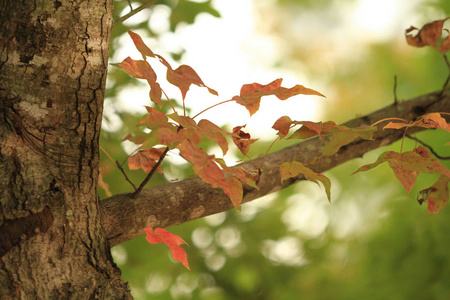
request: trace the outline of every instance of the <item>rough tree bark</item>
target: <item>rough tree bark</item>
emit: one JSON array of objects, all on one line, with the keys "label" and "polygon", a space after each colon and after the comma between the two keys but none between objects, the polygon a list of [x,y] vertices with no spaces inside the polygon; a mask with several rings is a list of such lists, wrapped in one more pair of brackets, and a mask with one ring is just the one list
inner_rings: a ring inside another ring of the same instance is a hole
[{"label": "rough tree bark", "polygon": [[0,294],[6,298],[35,299],[58,299],[62,298],[81,299],[118,299],[131,298],[128,287],[120,278],[120,271],[113,262],[101,221],[97,191],[98,167],[98,142],[101,122],[113,5],[112,0],[1,0],[0,5],[0,171],[0,229],[1,250],[0,271]]},{"label": "rough tree bark", "polygon": [[[114,265],[110,253],[110,246],[124,242],[147,226],[162,227],[177,224],[232,208],[229,198],[219,189],[215,189],[198,179],[190,179],[145,190],[135,199],[126,194],[113,196],[99,204],[97,193],[99,136],[107,65],[109,36],[111,26],[112,0],[1,0],[0,5],[0,249],[0,295],[8,299],[57,299],[61,298],[82,299],[131,299],[128,287],[120,278],[120,270]],[[301,177],[288,180],[281,186],[277,168],[270,167],[285,161],[311,162],[319,155],[323,142],[313,139],[270,155],[265,161],[266,170],[259,183],[260,190],[244,189],[244,203],[297,182]],[[352,126],[366,125],[383,118],[394,116],[413,119],[427,112],[450,111],[450,96],[432,93],[381,110],[350,122]],[[309,166],[319,173],[351,159],[362,156],[366,152],[399,139],[403,133],[378,130],[375,141],[357,141],[344,148],[334,156],[318,160]]]}]

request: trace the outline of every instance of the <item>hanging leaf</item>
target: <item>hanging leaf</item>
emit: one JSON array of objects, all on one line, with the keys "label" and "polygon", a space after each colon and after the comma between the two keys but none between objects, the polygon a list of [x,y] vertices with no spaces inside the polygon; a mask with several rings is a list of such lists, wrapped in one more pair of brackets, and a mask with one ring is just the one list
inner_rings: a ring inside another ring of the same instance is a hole
[{"label": "hanging leaf", "polygon": [[416,183],[418,175],[421,173],[428,174],[438,174],[446,176],[450,179],[450,170],[436,159],[431,157],[431,154],[423,147],[420,146],[412,151],[401,153],[390,151],[382,153],[375,163],[370,164],[360,167],[354,174],[362,171],[366,171],[374,168],[380,164],[387,161],[394,174],[404,187],[407,193],[408,194]]},{"label": "hanging leaf", "polygon": [[145,61],[147,56],[152,57],[156,56],[154,54],[150,49],[143,41],[141,37],[136,33],[128,29],[127,31],[132,39],[134,44],[137,49],[142,55]]},{"label": "hanging leaf", "polygon": [[166,115],[162,112],[158,110],[148,106],[146,106],[146,110],[148,111],[148,114],[144,115],[140,121],[139,121],[138,125],[143,125],[150,129],[156,129],[164,127],[172,127],[172,124],[168,123],[168,119]]},{"label": "hanging leaf", "polygon": [[146,240],[151,244],[163,243],[168,246],[171,252],[172,256],[175,260],[180,262],[190,271],[189,263],[188,265],[187,255],[184,249],[179,246],[183,244],[188,244],[180,237],[167,231],[167,230],[160,228],[156,228],[154,231],[152,227],[148,227],[143,230],[147,233]]},{"label": "hanging leaf", "polygon": [[429,188],[423,190],[419,192],[418,196],[418,200],[419,204],[421,204],[426,201],[428,201],[428,212],[433,214],[437,213],[444,208],[447,204],[449,197],[449,186],[450,178],[446,176],[441,175],[437,181]]},{"label": "hanging leaf", "polygon": [[227,132],[218,126],[208,120],[204,119],[203,119],[198,122],[198,126],[202,134],[207,136],[213,140],[215,142],[216,142],[221,149],[224,155],[227,153],[228,149],[228,143],[225,137],[226,136],[231,134]]},{"label": "hanging leaf", "polygon": [[270,95],[274,95],[281,100],[285,100],[293,96],[301,94],[306,95],[315,95],[325,97],[322,94],[314,90],[305,87],[301,85],[297,85],[291,88],[287,88],[281,87],[282,79],[277,79],[272,82],[266,85],[262,85],[257,83],[247,84],[243,85],[240,91],[240,95],[232,98],[234,100],[239,104],[243,105],[249,112],[251,116],[259,110],[260,103],[261,97]]},{"label": "hanging leaf", "polygon": [[184,100],[187,93],[191,85],[192,84],[196,85],[200,87],[206,87],[210,93],[217,96],[218,94],[216,91],[206,86],[195,71],[194,69],[187,65],[180,65],[177,69],[173,70],[169,63],[160,55],[156,55],[161,62],[161,63],[165,65],[167,69],[167,80],[172,84],[178,87],[182,94],[182,99]]},{"label": "hanging leaf", "polygon": [[280,169],[281,181],[283,184],[283,181],[289,178],[295,177],[301,174],[308,180],[316,183],[321,182],[325,189],[327,196],[328,200],[331,201],[331,181],[325,176],[319,173],[317,173],[306,167],[302,163],[295,161],[287,162],[280,165]]},{"label": "hanging leaf", "polygon": [[446,38],[442,41],[440,45],[438,45],[439,40],[440,41],[442,34],[444,22],[450,18],[446,18],[441,20],[438,20],[425,24],[414,37],[411,32],[418,30],[417,28],[412,26],[406,30],[405,34],[406,40],[408,44],[415,47],[419,47],[430,46],[436,49],[442,54],[443,54],[450,49],[450,39],[448,33]]},{"label": "hanging leaf", "polygon": [[250,134],[243,131],[240,129],[245,127],[245,125],[243,126],[238,126],[234,128],[233,127],[233,132],[232,139],[235,144],[244,155],[246,155],[249,149],[251,144],[257,141],[259,139],[251,139],[251,138]]},{"label": "hanging leaf", "polygon": [[391,122],[386,125],[383,129],[397,129],[414,127],[433,128],[443,129],[444,130],[450,132],[450,124],[447,123],[446,119],[444,119],[440,113],[431,113],[424,115],[417,120],[413,122],[408,123],[404,122],[400,123],[396,122]]},{"label": "hanging leaf", "polygon": [[223,172],[214,161],[214,155],[209,155],[202,149],[185,140],[176,147],[180,150],[180,155],[189,162],[193,164],[193,168],[196,174],[204,181],[212,185],[213,188],[220,187],[229,197],[235,207],[238,208],[242,200],[243,194],[242,185],[236,178],[232,177],[226,178]]},{"label": "hanging leaf", "polygon": [[[142,169],[145,173],[149,173],[154,167],[164,151],[163,149],[157,148],[147,149],[141,150],[136,153],[128,158],[128,165],[130,170]],[[158,173],[163,174],[161,166],[158,166],[156,170]]]}]

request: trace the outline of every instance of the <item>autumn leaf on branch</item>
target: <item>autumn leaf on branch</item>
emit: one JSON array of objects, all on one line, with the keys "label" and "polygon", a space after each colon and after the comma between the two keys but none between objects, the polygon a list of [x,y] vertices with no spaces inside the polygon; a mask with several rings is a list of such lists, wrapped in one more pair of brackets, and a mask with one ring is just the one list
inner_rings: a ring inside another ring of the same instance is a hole
[{"label": "autumn leaf on branch", "polygon": [[[128,165],[130,170],[142,169],[145,173],[149,173],[157,163],[164,151],[164,149],[156,148],[147,149],[141,150],[136,153],[128,158]],[[156,170],[158,173],[163,174],[161,166],[158,166]]]},{"label": "autumn leaf on branch", "polygon": [[245,125],[243,126],[237,126],[233,128],[233,132],[232,139],[235,144],[244,155],[246,155],[249,150],[251,144],[252,144],[258,140],[259,139],[251,139],[251,135],[250,134],[243,131],[240,129],[245,127]]},{"label": "autumn leaf on branch", "polygon": [[223,171],[219,167],[215,161],[214,155],[209,155],[202,149],[194,145],[187,140],[185,140],[177,146],[180,151],[181,156],[192,164],[195,172],[204,182],[211,184],[212,188],[220,187],[230,198],[235,208],[239,208],[242,201],[243,191],[241,182],[234,176],[230,177],[226,177]]},{"label": "autumn leaf on branch", "polygon": [[132,39],[134,44],[137,49],[142,55],[145,61],[147,56],[152,57],[156,56],[154,54],[146,44],[145,44],[140,36],[134,32],[128,29],[127,30],[127,31]]},{"label": "autumn leaf on branch", "polygon": [[[419,30],[417,27],[412,26],[406,30],[405,35],[407,43],[412,46],[417,47],[431,46],[443,54],[450,49],[450,37],[447,30],[447,35],[441,42],[439,46],[438,43],[441,39],[443,28],[444,23],[450,18],[446,18],[441,20],[437,20],[426,24]],[[418,30],[417,34],[414,37],[411,32]]]},{"label": "autumn leaf on branch", "polygon": [[180,237],[167,231],[167,230],[160,228],[156,228],[154,231],[152,227],[148,227],[143,230],[147,233],[146,240],[151,244],[164,243],[170,248],[172,256],[175,260],[180,262],[189,270],[190,270],[187,258],[187,255],[184,249],[179,246],[183,244],[188,244]]},{"label": "autumn leaf on branch", "polygon": [[[450,170],[444,165],[440,163],[437,159],[433,158],[426,148],[420,146],[411,151],[400,153],[392,151],[385,152],[379,156],[376,162],[361,167],[355,172],[353,174],[363,171],[367,171],[372,169],[385,162],[387,162],[397,178],[404,187],[408,195],[411,190],[416,183],[418,175],[421,173],[426,174],[438,174],[448,178],[446,179],[440,179],[439,183],[432,186],[428,191],[433,191],[434,202],[432,202],[432,209],[436,210],[436,198],[439,203],[445,202],[441,196],[435,197],[435,193],[441,194],[439,188],[443,189],[444,184],[441,183],[450,179]],[[424,196],[425,190],[421,192],[422,196],[419,195],[419,199]]]},{"label": "autumn leaf on branch", "polygon": [[450,178],[446,176],[441,175],[437,181],[429,188],[423,190],[419,192],[417,199],[418,199],[419,205],[428,200],[428,212],[433,214],[437,213],[445,207],[448,201],[449,197],[449,188],[448,186],[450,182]]},{"label": "autumn leaf on branch", "polygon": [[351,128],[344,126],[339,126],[332,121],[324,122],[298,121],[292,121],[289,117],[285,116],[278,119],[274,124],[272,128],[278,131],[278,135],[282,138],[286,137],[289,133],[289,129],[296,125],[303,125],[287,139],[304,139],[316,136],[321,137],[332,133],[332,139],[326,143],[323,150],[323,155],[331,156],[338,152],[341,147],[350,143],[359,137],[368,140],[373,139],[373,134],[377,129],[374,127],[363,127]]},{"label": "autumn leaf on branch", "polygon": [[323,185],[325,189],[327,196],[328,200],[331,201],[331,182],[327,176],[317,173],[306,167],[302,163],[295,161],[291,162],[287,162],[280,165],[280,169],[281,179],[282,182],[288,178],[295,177],[301,174],[308,180],[317,183],[320,181]]},{"label": "autumn leaf on branch", "polygon": [[442,129],[446,131],[450,132],[450,126],[442,116],[440,113],[430,113],[423,116],[417,120],[413,122],[408,123],[404,122],[399,123],[397,122],[391,122],[386,125],[383,129],[397,129],[415,127],[432,128]]},{"label": "autumn leaf on branch", "polygon": [[167,69],[167,78],[168,82],[178,87],[182,94],[182,99],[184,100],[189,89],[192,84],[196,85],[200,87],[206,87],[210,93],[217,96],[219,94],[214,90],[205,85],[199,76],[192,67],[186,65],[182,65],[178,67],[175,71],[171,66],[163,57],[159,55],[155,55],[160,61]]},{"label": "autumn leaf on branch", "polygon": [[121,68],[131,76],[138,79],[146,79],[150,87],[150,91],[149,95],[151,100],[157,104],[158,106],[162,107],[163,104],[161,100],[162,92],[160,85],[156,82],[157,78],[156,74],[148,62],[144,60],[134,60],[127,56],[121,63],[115,64],[111,64]]},{"label": "autumn leaf on branch", "polygon": [[301,85],[296,85],[291,88],[280,87],[283,79],[277,79],[272,82],[266,85],[262,85],[257,83],[247,84],[243,85],[238,96],[235,96],[231,99],[236,101],[236,103],[243,105],[249,112],[251,116],[259,110],[260,103],[261,97],[265,96],[274,95],[281,100],[285,100],[293,96],[301,94],[306,95],[315,95],[325,97],[322,94],[312,89],[307,88]]}]

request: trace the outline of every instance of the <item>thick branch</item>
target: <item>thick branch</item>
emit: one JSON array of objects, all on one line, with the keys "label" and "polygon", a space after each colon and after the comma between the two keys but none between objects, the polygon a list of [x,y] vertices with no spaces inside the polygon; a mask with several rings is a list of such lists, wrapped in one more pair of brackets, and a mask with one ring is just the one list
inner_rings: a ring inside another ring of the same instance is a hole
[{"label": "thick branch", "polygon": [[[103,223],[111,246],[119,244],[131,239],[146,227],[167,227],[228,210],[233,208],[231,201],[219,188],[213,188],[198,178],[192,178],[175,183],[171,183],[143,190],[135,200],[128,194],[115,195],[102,202],[104,217]],[[284,162],[295,161],[309,163],[319,157],[325,141],[314,138],[268,155],[265,160],[263,169],[267,170],[261,176],[258,190],[248,188],[244,190],[244,198],[243,203],[253,200],[286,187],[305,178],[301,177],[286,180],[281,185],[279,168],[270,168]],[[349,127],[368,126],[384,118],[395,117],[412,120],[424,114],[432,112],[450,112],[450,94],[445,94],[439,101],[439,93],[436,92],[390,106],[368,115],[355,119],[344,124]],[[380,129],[386,124],[379,124],[379,129],[374,135],[375,139],[371,141],[363,140],[358,140],[343,148],[334,156],[321,158],[308,166],[316,172],[323,172],[352,159],[362,157],[364,153],[399,140],[403,137],[403,130],[384,130]],[[252,168],[248,162],[240,165],[247,168]],[[407,132],[412,133],[414,129]]]}]

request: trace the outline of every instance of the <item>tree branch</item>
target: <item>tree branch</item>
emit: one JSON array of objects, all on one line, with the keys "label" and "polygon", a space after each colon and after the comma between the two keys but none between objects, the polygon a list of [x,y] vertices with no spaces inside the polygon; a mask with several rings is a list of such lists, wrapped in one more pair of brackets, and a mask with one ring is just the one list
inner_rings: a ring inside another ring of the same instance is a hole
[{"label": "tree branch", "polygon": [[[103,217],[103,225],[111,246],[115,246],[132,238],[132,234],[136,234],[146,227],[165,227],[183,223],[192,220],[232,209],[233,205],[228,197],[218,188],[213,188],[199,178],[193,178],[145,189],[134,200],[129,193],[116,195],[102,201]],[[273,153],[266,157],[263,168],[268,170],[262,174],[258,184],[259,191],[245,186],[243,203],[253,200],[286,187],[304,179],[300,176],[286,180],[281,184],[279,168],[273,167],[284,162],[295,161],[306,163],[313,161],[320,156],[326,139],[313,138]],[[435,112],[450,111],[450,95],[446,94],[439,98],[440,91],[389,106],[368,115],[355,119],[344,124],[349,127],[368,126],[383,118],[398,117],[408,120],[412,120],[426,113]],[[352,159],[361,157],[366,153],[372,150],[392,143],[402,138],[404,133],[402,130],[381,130],[384,124],[380,124],[372,141],[358,140],[344,147],[334,156],[322,158],[307,166],[316,172],[323,172]],[[245,168],[253,169],[249,162],[239,165]],[[408,129],[408,133],[412,133],[421,129],[419,128]],[[261,163],[261,159],[256,159],[255,164]]]}]

